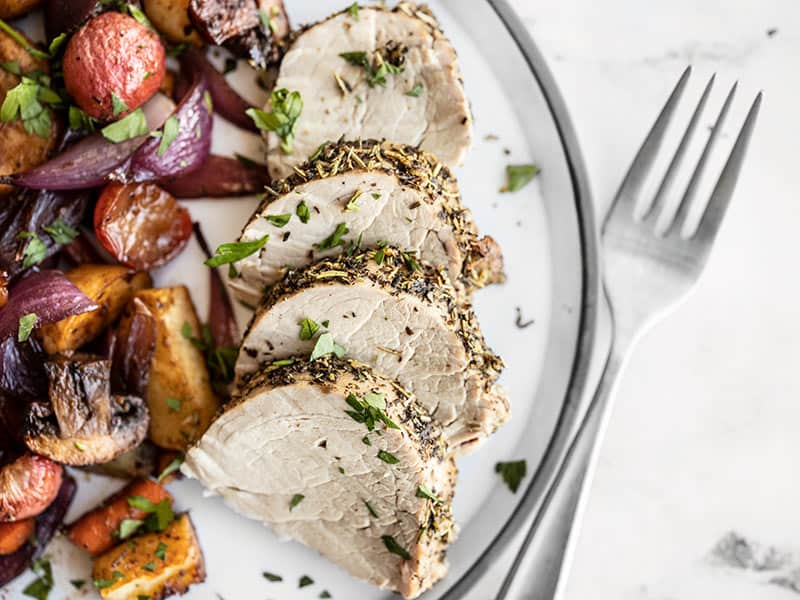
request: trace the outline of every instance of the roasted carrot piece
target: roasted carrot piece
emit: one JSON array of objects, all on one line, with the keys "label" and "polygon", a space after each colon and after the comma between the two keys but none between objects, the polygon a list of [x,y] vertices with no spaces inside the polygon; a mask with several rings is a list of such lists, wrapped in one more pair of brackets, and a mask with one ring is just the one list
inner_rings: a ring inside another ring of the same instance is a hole
[{"label": "roasted carrot piece", "polygon": [[119,533],[121,523],[125,520],[142,520],[146,517],[147,513],[130,505],[129,498],[136,497],[141,497],[154,504],[167,500],[172,504],[172,498],[168,491],[156,482],[148,479],[139,479],[133,481],[118,492],[108,498],[98,507],[85,514],[67,528],[67,536],[76,545],[86,550],[93,556],[104,552],[120,542]]},{"label": "roasted carrot piece", "polygon": [[35,518],[28,518],[22,520],[11,522],[4,522],[0,523],[0,555],[4,555],[14,553],[26,543],[30,539],[34,532],[35,526]]}]

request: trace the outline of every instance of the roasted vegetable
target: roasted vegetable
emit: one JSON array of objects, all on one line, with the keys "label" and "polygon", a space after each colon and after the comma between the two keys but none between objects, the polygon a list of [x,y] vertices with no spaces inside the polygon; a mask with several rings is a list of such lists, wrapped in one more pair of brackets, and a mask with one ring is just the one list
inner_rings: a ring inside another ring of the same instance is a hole
[{"label": "roasted vegetable", "polygon": [[46,35],[50,41],[62,33],[71,34],[92,17],[100,13],[108,3],[101,0],[45,0],[44,14]]},{"label": "roasted vegetable", "polygon": [[190,337],[199,335],[200,327],[197,314],[188,291],[183,285],[169,288],[141,290],[135,296],[146,305],[156,320],[158,333],[146,396],[151,415],[150,438],[157,445],[167,449],[184,450],[204,433],[220,406],[219,400],[213,393],[204,356],[192,342]]},{"label": "roasted vegetable", "polygon": [[150,371],[150,367],[158,333],[156,321],[149,309],[139,298],[133,298],[126,307],[117,327],[112,362],[112,390],[116,392],[129,393],[142,397],[146,397]]},{"label": "roasted vegetable", "polygon": [[191,218],[187,210],[179,205],[171,195],[154,184],[124,184],[110,183],[103,191],[95,209],[94,218],[95,231],[99,241],[117,260],[135,269],[146,270],[166,264],[184,248],[192,232]]},{"label": "roasted vegetable", "polygon": [[234,158],[210,155],[201,170],[186,175],[173,177],[160,181],[159,185],[177,198],[183,199],[198,198],[222,198],[262,193],[270,181],[266,166],[262,165],[252,166]]},{"label": "roasted vegetable", "polygon": [[68,191],[58,192],[17,189],[12,194],[0,200],[0,270],[10,279],[25,270],[25,250],[33,238],[24,239],[19,237],[21,233],[27,232],[36,235],[45,248],[43,259],[52,256],[61,248],[68,237],[51,236],[46,229],[53,231],[77,228],[85,213],[89,198],[87,193],[83,191],[72,192]]},{"label": "roasted vegetable", "polygon": [[41,4],[43,0],[0,0],[0,18],[5,19],[14,19],[32,10]]},{"label": "roasted vegetable", "polygon": [[35,519],[35,539],[31,540],[14,553],[6,555],[0,555],[0,587],[4,586],[26,570],[31,562],[43,554],[49,542],[60,525],[71,503],[77,487],[73,478],[66,474],[55,498],[48,508]]},{"label": "roasted vegetable", "polygon": [[189,0],[143,0],[143,7],[152,24],[171,42],[178,44],[187,43],[199,46],[204,45],[204,39],[196,32],[188,14]]},{"label": "roasted vegetable", "polygon": [[154,600],[160,600],[172,595],[185,593],[191,585],[205,580],[205,567],[201,549],[189,515],[185,513],[180,515],[162,532],[146,534],[135,538],[135,543],[120,545],[95,559],[93,577],[95,586],[104,600],[127,600],[144,597]]},{"label": "roasted vegetable", "polygon": [[120,542],[120,528],[123,521],[144,521],[150,513],[136,506],[155,505],[165,501],[171,507],[172,498],[168,491],[154,481],[147,479],[139,479],[132,482],[105,500],[102,505],[86,513],[67,528],[67,537],[75,544],[95,556],[104,552]]},{"label": "roasted vegetable", "polygon": [[81,109],[91,116],[101,121],[107,121],[125,116],[148,100],[160,87],[165,75],[166,67],[164,46],[155,32],[132,17],[118,12],[107,12],[93,18],[72,36],[66,47],[63,62],[64,82],[67,90]]},{"label": "roasted vegetable", "polygon": [[17,521],[0,523],[0,555],[6,555],[18,551],[31,537],[35,528],[35,522],[34,518],[29,518]]},{"label": "roasted vegetable", "polygon": [[47,458],[29,453],[25,453],[6,462],[0,469],[0,522],[15,521],[35,516],[43,512],[55,498],[62,483],[62,467]]},{"label": "roasted vegetable", "polygon": [[159,457],[158,449],[152,444],[146,440],[135,448],[106,463],[88,466],[83,469],[90,472],[121,479],[142,478],[150,477],[157,473],[157,461]]},{"label": "roasted vegetable", "polygon": [[[15,113],[10,121],[0,120],[0,176],[23,171],[44,162],[56,146],[59,135],[59,123],[54,113],[37,99],[42,92],[35,80],[31,79],[25,88],[27,93],[33,93],[34,98],[27,97],[21,120]],[[35,58],[6,32],[0,31],[0,62],[8,67],[0,69],[0,104],[4,103],[7,94],[22,82],[21,75],[37,72],[47,74],[48,64],[46,60]],[[0,18],[8,18],[2,13],[15,5],[23,5],[31,3],[0,0]],[[0,196],[8,194],[12,191],[12,186],[0,185]],[[36,113],[37,108],[42,112]]]},{"label": "roasted vegetable", "polygon": [[68,465],[87,465],[107,462],[134,448],[145,439],[149,423],[149,417],[144,400],[135,396],[112,396],[110,390],[110,362],[87,355],[75,354],[69,357],[57,355],[45,364],[49,385],[50,402],[35,401],[31,405],[25,423],[25,444],[34,452]]},{"label": "roasted vegetable", "polygon": [[67,272],[66,277],[99,307],[93,311],[70,317],[40,328],[40,336],[45,351],[52,354],[76,350],[95,338],[99,334],[119,316],[123,309],[137,291],[153,284],[147,272],[134,272],[125,267],[114,265],[88,264],[79,266]]}]

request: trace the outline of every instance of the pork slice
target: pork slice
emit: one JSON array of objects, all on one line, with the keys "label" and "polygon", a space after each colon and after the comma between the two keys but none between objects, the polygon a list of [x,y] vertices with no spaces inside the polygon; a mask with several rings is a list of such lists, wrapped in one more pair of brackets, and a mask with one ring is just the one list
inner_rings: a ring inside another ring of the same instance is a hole
[{"label": "pork slice", "polygon": [[[224,411],[186,456],[182,471],[221,496],[237,512],[267,524],[280,535],[301,541],[351,573],[380,587],[400,592],[405,598],[414,598],[446,574],[445,548],[452,535],[451,505],[456,475],[455,462],[446,456],[440,430],[409,393],[357,362],[328,357],[310,363],[300,358],[289,364],[267,366],[248,381],[239,398]],[[368,401],[379,408],[373,425],[360,417]]]},{"label": "pork slice", "polygon": [[[471,306],[464,303],[441,270],[418,263],[413,256],[398,249],[389,247],[321,261],[303,269],[291,272],[264,297],[245,334],[236,366],[237,383],[241,386],[263,364],[297,355],[310,356],[320,335],[328,331],[349,357],[371,366],[379,373],[397,381],[412,393],[442,427],[453,453],[464,454],[473,450],[509,418],[509,405],[504,392],[496,382],[504,366],[502,360],[488,347]],[[301,323],[308,318],[318,327],[310,340],[306,321],[306,335],[301,335]]]}]

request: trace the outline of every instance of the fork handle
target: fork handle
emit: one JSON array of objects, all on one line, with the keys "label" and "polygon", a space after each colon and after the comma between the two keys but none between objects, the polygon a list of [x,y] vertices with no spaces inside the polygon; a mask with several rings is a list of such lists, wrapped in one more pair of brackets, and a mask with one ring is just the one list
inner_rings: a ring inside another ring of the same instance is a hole
[{"label": "fork handle", "polygon": [[[564,558],[569,549],[569,543],[575,515],[580,509],[583,493],[589,486],[600,440],[609,412],[610,403],[621,373],[626,363],[633,340],[617,332],[606,361],[600,381],[574,438],[567,450],[563,460],[548,489],[495,600],[513,599],[518,600],[554,600],[561,576]],[[535,539],[538,545],[530,546]]]}]

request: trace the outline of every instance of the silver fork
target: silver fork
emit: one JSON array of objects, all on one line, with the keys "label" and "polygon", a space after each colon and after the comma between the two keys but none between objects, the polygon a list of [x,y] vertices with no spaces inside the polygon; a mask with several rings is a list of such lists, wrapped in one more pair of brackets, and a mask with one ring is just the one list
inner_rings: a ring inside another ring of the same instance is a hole
[{"label": "silver fork", "polygon": [[[645,181],[652,170],[668,127],[686,87],[692,68],[687,68],[660,113],[625,176],[602,228],[602,252],[604,272],[604,291],[612,313],[613,333],[610,351],[598,386],[576,435],[568,449],[504,582],[497,598],[552,600],[556,589],[566,542],[589,468],[615,386],[631,352],[641,335],[685,298],[696,283],[705,265],[737,181],[761,104],[762,94],[758,94],[751,106],[695,230],[684,236],[690,210],[697,201],[698,188],[710,154],[717,143],[736,91],[735,83],[726,98],[677,208],[670,215],[665,201],[687,152],[714,82],[714,76],[709,80],[653,198],[646,198],[643,192]],[[532,541],[543,528],[544,519],[551,513],[559,516],[550,526],[561,527],[554,539],[556,548],[535,563],[540,571],[525,577],[525,588],[514,584]],[[646,203],[644,216],[636,218],[637,204]],[[668,222],[665,232],[657,230],[656,223],[662,220]]]}]

